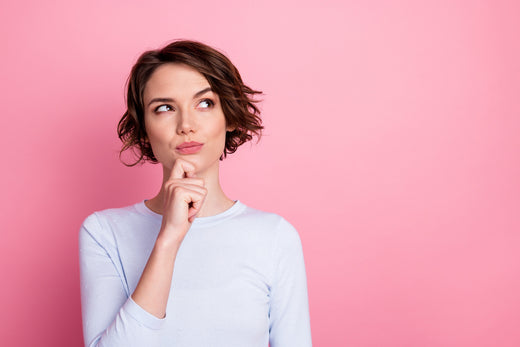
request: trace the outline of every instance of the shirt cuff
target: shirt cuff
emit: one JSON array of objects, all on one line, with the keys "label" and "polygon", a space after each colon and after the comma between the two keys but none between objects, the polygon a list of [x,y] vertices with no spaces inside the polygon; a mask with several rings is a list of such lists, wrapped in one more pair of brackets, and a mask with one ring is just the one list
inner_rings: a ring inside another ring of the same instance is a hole
[{"label": "shirt cuff", "polygon": [[150,329],[157,330],[162,329],[166,321],[166,317],[161,319],[153,315],[145,310],[134,301],[130,296],[125,303],[122,308],[124,312],[143,325]]}]

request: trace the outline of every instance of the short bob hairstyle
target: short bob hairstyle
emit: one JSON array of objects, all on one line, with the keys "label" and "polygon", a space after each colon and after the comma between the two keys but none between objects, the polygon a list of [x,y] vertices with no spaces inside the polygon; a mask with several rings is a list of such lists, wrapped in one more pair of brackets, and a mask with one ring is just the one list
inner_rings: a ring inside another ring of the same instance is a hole
[{"label": "short bob hairstyle", "polygon": [[128,166],[133,166],[141,162],[148,161],[154,163],[158,162],[154,155],[146,133],[144,121],[144,103],[143,96],[146,85],[152,74],[159,66],[169,63],[178,63],[187,65],[195,69],[206,78],[212,89],[219,97],[227,126],[235,127],[235,130],[226,133],[225,148],[220,160],[224,159],[227,154],[234,153],[240,145],[252,139],[253,134],[260,139],[263,128],[259,110],[255,104],[259,101],[254,99],[255,94],[262,94],[262,92],[254,90],[244,84],[238,70],[225,55],[210,47],[197,41],[179,40],[171,43],[161,49],[148,51],[142,54],[133,67],[127,82],[127,109],[118,124],[117,133],[123,144],[119,154],[120,158],[123,152],[129,149],[133,150],[136,155],[136,161],[132,163],[123,163]]}]

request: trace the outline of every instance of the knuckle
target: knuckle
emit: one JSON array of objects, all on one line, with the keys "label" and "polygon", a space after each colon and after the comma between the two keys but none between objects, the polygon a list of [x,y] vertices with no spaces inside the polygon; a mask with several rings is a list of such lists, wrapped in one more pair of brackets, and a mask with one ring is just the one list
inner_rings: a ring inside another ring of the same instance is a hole
[{"label": "knuckle", "polygon": [[173,178],[168,179],[165,183],[165,186],[170,186],[176,184],[178,180]]},{"label": "knuckle", "polygon": [[184,187],[177,185],[176,185],[172,187],[172,193],[177,194],[179,194],[183,192],[184,191]]}]

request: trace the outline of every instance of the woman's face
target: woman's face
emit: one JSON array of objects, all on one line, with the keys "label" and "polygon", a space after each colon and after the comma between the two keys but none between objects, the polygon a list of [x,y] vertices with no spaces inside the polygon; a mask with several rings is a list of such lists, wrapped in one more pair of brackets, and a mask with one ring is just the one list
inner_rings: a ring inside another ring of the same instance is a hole
[{"label": "woman's face", "polygon": [[167,63],[156,69],[147,83],[144,92],[145,128],[155,157],[166,169],[171,170],[176,159],[182,158],[194,164],[197,173],[203,173],[212,168],[219,165],[219,159],[224,150],[225,144],[226,131],[233,131],[232,127],[226,127],[226,123],[218,95],[212,91],[208,82],[204,76],[194,69],[184,64]]}]

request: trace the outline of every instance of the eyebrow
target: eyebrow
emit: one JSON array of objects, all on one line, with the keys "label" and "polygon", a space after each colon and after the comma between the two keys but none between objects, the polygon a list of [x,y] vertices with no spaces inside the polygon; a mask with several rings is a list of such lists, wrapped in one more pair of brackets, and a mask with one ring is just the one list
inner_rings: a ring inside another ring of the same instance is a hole
[{"label": "eyebrow", "polygon": [[[153,98],[148,104],[149,107],[152,103],[161,102],[174,102],[174,99],[172,98]],[[199,91],[193,95],[193,98],[196,98],[210,91],[212,91],[212,87],[208,87],[204,89]]]}]

